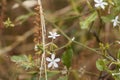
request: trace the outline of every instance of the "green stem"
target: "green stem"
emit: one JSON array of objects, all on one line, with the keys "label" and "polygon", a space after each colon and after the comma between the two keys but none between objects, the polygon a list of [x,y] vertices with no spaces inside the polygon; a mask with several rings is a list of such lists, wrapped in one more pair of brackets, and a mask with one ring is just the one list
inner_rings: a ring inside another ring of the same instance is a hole
[{"label": "green stem", "polygon": [[91,51],[94,52],[99,55],[111,61],[111,59],[106,56],[103,54],[102,55],[100,51],[96,51],[95,49],[89,47],[84,44],[81,43],[74,40],[73,41],[71,40],[72,39],[68,37],[57,25],[52,23],[51,21],[47,20],[45,21],[47,21],[53,25],[56,29],[60,31],[63,36],[67,39],[68,39],[68,41],[72,41],[74,43],[75,43],[85,48],[86,48]]},{"label": "green stem", "polygon": [[74,11],[78,14],[79,14],[79,10],[78,12],[77,6],[75,2],[75,0],[70,0],[70,2],[72,6]]},{"label": "green stem", "polygon": [[[52,24],[55,28],[57,28],[66,39],[68,39],[68,41],[71,41],[71,37],[70,39],[58,26],[47,20],[48,22]],[[96,51],[96,50],[85,45],[79,42],[73,40],[73,43],[75,43],[79,45],[88,49],[96,53],[98,53],[98,51]]]},{"label": "green stem", "polygon": [[93,8],[89,0],[86,0],[87,3],[89,8],[92,9],[93,9]]},{"label": "green stem", "polygon": [[68,43],[59,48],[54,50],[55,51],[61,50],[62,49],[68,46],[73,42],[69,41]]}]

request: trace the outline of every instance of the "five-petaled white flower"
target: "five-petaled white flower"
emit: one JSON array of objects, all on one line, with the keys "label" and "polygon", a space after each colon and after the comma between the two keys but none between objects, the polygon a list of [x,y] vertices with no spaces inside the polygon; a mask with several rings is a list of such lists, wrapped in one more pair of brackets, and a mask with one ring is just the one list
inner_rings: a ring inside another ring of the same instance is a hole
[{"label": "five-petaled white flower", "polygon": [[101,7],[99,8],[105,9],[105,5],[109,5],[108,4],[107,2],[103,2],[103,0],[94,0],[95,4],[96,2],[95,6],[96,8]]},{"label": "five-petaled white flower", "polygon": [[115,19],[110,20],[113,22],[113,26],[115,27],[116,26],[120,23],[120,21],[118,21],[118,18],[120,17],[116,16]]},{"label": "five-petaled white flower", "polygon": [[56,39],[56,37],[61,36],[55,32],[49,32],[50,36],[49,34],[48,38]]},{"label": "five-petaled white flower", "polygon": [[47,61],[49,62],[48,67],[48,68],[52,67],[54,70],[54,68],[58,68],[58,66],[57,62],[60,62],[60,58],[56,58],[55,60],[55,54],[52,53],[51,56],[51,58],[47,57],[46,60]]}]

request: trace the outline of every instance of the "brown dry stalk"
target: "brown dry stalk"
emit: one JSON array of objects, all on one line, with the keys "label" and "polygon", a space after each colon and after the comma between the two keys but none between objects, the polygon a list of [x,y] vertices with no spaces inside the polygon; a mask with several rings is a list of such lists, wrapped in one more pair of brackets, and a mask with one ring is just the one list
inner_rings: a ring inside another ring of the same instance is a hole
[{"label": "brown dry stalk", "polygon": [[[39,16],[38,18],[39,22],[38,24],[42,25],[41,26],[41,33],[42,37],[41,35],[42,39],[42,43],[43,51],[41,58],[40,72],[39,80],[41,79],[42,69],[44,69],[45,75],[45,80],[47,80],[47,75],[46,66],[46,62],[45,58],[46,54],[46,49],[45,48],[46,42],[45,38],[46,36],[46,32],[45,21],[43,11],[41,0],[38,0],[38,4],[39,14],[38,12]],[[40,31],[37,33],[40,34]],[[37,38],[39,39],[39,37]],[[39,41],[40,40],[38,40],[38,41]]]},{"label": "brown dry stalk", "polygon": [[39,16],[40,18],[39,9],[39,5],[37,5],[35,9],[36,11],[34,25],[35,23],[35,29],[34,40],[35,44],[40,44],[41,42],[42,37],[41,32],[42,31],[41,28],[40,20]]}]

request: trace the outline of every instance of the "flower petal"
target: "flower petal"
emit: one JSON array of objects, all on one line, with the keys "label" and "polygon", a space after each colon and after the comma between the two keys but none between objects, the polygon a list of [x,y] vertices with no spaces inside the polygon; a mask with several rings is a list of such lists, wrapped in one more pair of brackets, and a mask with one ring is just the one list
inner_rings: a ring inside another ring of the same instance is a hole
[{"label": "flower petal", "polygon": [[103,0],[99,0],[99,2],[103,2]]},{"label": "flower petal", "polygon": [[117,16],[116,15],[115,20],[118,20],[119,17]]},{"label": "flower petal", "polygon": [[56,34],[56,37],[61,36],[58,34]]},{"label": "flower petal", "polygon": [[48,38],[52,38],[51,34],[49,37],[48,35]]},{"label": "flower petal", "polygon": [[117,23],[115,22],[114,21],[113,26],[117,26]]},{"label": "flower petal", "polygon": [[102,3],[101,8],[104,9],[105,9],[105,7]]},{"label": "flower petal", "polygon": [[51,59],[54,60],[55,58],[55,54],[51,54]]},{"label": "flower petal", "polygon": [[48,65],[48,68],[52,67],[53,63],[54,62],[50,62]]},{"label": "flower petal", "polygon": [[101,1],[99,0],[94,0],[94,2],[99,3]]},{"label": "flower petal", "polygon": [[56,36],[51,37],[54,39],[56,39]]},{"label": "flower petal", "polygon": [[57,62],[60,62],[60,58],[57,58],[53,61]]},{"label": "flower petal", "polygon": [[54,33],[50,32],[48,33],[51,35]]},{"label": "flower petal", "polygon": [[51,62],[52,60],[48,57],[47,56],[46,61]]},{"label": "flower petal", "polygon": [[100,4],[95,4],[95,6],[96,8],[100,7]]},{"label": "flower petal", "polygon": [[58,65],[55,61],[53,64],[55,68],[58,68]]},{"label": "flower petal", "polygon": [[108,5],[108,3],[106,2],[101,3],[104,5]]},{"label": "flower petal", "polygon": [[112,19],[111,22],[114,22],[116,20]]}]

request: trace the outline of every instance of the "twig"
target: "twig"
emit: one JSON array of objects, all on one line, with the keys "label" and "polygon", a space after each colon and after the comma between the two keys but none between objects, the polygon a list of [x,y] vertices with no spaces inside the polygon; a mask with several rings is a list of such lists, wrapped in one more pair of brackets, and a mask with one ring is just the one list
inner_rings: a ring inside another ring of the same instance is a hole
[{"label": "twig", "polygon": [[[54,16],[59,16],[67,13],[72,9],[72,5],[69,5],[61,9],[56,11],[56,12],[53,13]],[[80,4],[81,2],[83,4],[87,2],[84,0],[80,0],[79,2],[79,0],[75,2],[76,6]]]},{"label": "twig", "polygon": [[32,28],[32,29],[28,31],[21,36],[17,37],[16,41],[10,45],[4,48],[0,49],[0,56],[2,54],[6,54],[10,51],[12,50],[21,43],[29,37],[34,33],[34,28]]},{"label": "twig", "polygon": [[46,50],[45,48],[46,44],[45,39],[46,33],[45,20],[44,18],[42,5],[41,0],[38,0],[39,10],[40,18],[41,22],[39,23],[41,23],[42,31],[42,39],[43,51],[41,63],[40,69],[40,73],[39,80],[41,79],[41,69],[43,69],[43,65],[44,65],[45,75],[45,80],[47,80],[47,75],[46,66],[46,62],[45,58],[46,54],[45,56]]}]

